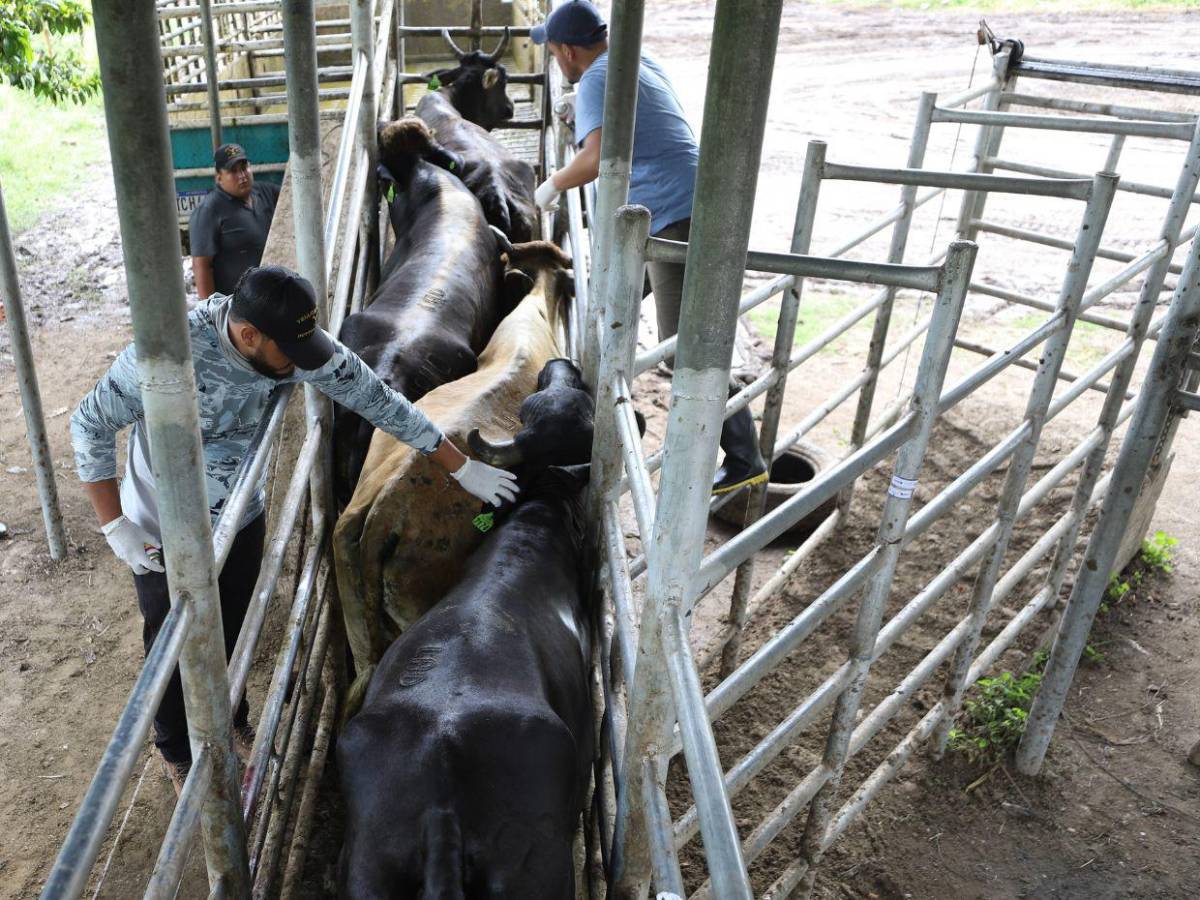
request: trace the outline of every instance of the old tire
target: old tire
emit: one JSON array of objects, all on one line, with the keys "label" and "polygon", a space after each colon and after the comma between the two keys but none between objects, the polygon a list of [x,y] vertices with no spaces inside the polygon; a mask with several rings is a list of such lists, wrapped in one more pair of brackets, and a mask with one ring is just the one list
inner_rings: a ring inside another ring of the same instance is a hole
[{"label": "old tire", "polygon": [[[828,453],[816,445],[801,441],[783,453],[771,466],[771,473],[767,488],[765,515],[804,489],[819,474],[832,463]],[[836,496],[831,498],[797,522],[778,539],[795,543],[802,540],[814,531],[836,508]],[[751,492],[743,491],[714,513],[715,517],[735,527],[742,527]]]}]

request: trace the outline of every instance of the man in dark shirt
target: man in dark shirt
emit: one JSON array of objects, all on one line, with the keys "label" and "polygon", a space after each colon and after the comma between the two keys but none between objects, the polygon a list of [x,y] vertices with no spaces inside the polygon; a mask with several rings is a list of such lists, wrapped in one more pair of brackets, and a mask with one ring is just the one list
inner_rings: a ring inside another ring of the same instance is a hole
[{"label": "man in dark shirt", "polygon": [[239,278],[248,268],[259,266],[279,195],[279,187],[271,183],[256,183],[244,150],[239,144],[226,143],[215,150],[216,186],[192,213],[189,226],[194,278],[199,299],[204,300],[214,293],[232,294]]}]

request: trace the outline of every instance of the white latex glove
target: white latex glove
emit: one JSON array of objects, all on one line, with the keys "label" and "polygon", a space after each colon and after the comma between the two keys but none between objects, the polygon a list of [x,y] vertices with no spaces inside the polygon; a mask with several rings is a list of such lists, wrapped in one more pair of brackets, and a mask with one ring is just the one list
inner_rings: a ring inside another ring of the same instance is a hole
[{"label": "white latex glove", "polygon": [[535,203],[542,211],[549,212],[555,212],[558,208],[558,198],[562,192],[553,184],[553,175],[544,181],[536,190],[535,195]]},{"label": "white latex glove", "polygon": [[553,108],[554,113],[560,121],[569,126],[573,127],[575,123],[575,107],[576,95],[573,91],[563,94],[555,104]]},{"label": "white latex glove", "polygon": [[514,501],[519,490],[515,477],[508,471],[494,467],[477,460],[467,459],[464,465],[450,474],[466,491],[482,501],[499,506],[503,500]]},{"label": "white latex glove", "polygon": [[115,555],[129,566],[135,575],[143,575],[151,571],[160,573],[165,571],[161,559],[161,549],[147,532],[123,515],[102,526],[102,532]]}]

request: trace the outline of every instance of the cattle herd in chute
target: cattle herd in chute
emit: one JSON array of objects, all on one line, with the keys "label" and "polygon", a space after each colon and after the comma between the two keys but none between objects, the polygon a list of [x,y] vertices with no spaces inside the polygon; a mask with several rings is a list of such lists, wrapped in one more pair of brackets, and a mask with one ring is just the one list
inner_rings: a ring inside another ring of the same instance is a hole
[{"label": "cattle herd in chute", "polygon": [[582,505],[592,441],[592,403],[577,367],[563,356],[558,336],[572,283],[569,259],[552,243],[535,240],[534,172],[488,133],[513,114],[502,57],[508,31],[493,54],[463,52],[448,39],[459,64],[436,74],[413,115],[380,128],[380,178],[385,184],[396,242],[368,305],[345,321],[339,336],[388,382],[426,411],[458,446],[470,446],[472,455],[516,472],[522,490],[515,504],[486,510],[421,455],[340,409],[335,422],[335,488],[342,511],[332,539],[339,593],[354,671],[336,749],[346,817],[339,873],[340,894],[353,898],[575,897],[572,846],[585,799],[593,742],[588,674],[589,634],[582,566]]}]

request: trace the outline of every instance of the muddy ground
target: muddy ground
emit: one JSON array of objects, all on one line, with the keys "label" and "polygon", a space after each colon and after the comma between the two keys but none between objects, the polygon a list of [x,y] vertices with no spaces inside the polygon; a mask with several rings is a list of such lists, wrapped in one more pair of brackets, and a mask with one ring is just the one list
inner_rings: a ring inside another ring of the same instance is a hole
[{"label": "muddy ground", "polygon": [[[817,896],[832,898],[1186,898],[1200,894],[1200,773],[1185,764],[1186,750],[1200,735],[1196,648],[1200,630],[1200,557],[1194,424],[1183,422],[1174,472],[1154,524],[1181,539],[1175,573],[1104,616],[1092,640],[1105,658],[1082,668],[1042,778],[1025,779],[1003,766],[967,793],[985,772],[953,758],[937,763],[921,755],[830,851],[818,879]],[[0,344],[0,517],[11,534],[0,549],[0,896],[36,896],[140,665],[140,623],[128,574],[110,555],[71,471],[68,413],[130,336],[111,183],[103,170],[81,174],[82,200],[55,210],[18,239],[18,257],[72,550],[67,563],[52,566],[46,554],[6,334]],[[975,55],[971,13],[787,5],[781,37],[753,233],[755,247],[786,249],[806,141],[825,138],[831,161],[901,165],[919,91],[952,92],[987,77],[987,54]],[[1197,68],[1200,15],[1101,13],[992,15],[997,32],[1022,36],[1031,54]],[[716,726],[725,767],[732,765],[843,659],[853,612],[842,610]],[[923,502],[1019,421],[1029,374],[1015,371],[994,380],[985,398],[966,400],[939,426],[917,501]],[[828,543],[750,622],[744,655],[793,617],[870,546],[887,471],[868,475],[839,539]],[[700,124],[712,3],[664,2],[647,11],[646,47],[671,73],[693,123]],[[139,894],[173,805],[166,782],[151,765],[128,816],[99,892],[109,898]],[[888,611],[892,613],[989,522],[1000,482],[993,476],[905,554]],[[984,235],[976,278],[1053,300],[1065,266],[1065,254]],[[859,371],[868,336],[860,328],[807,364],[788,392],[785,422],[793,424]],[[965,580],[918,622],[875,667],[866,702],[877,701],[959,618],[971,583]],[[821,719],[733,803],[744,835],[778,802],[819,757],[825,722]],[[825,252],[895,202],[895,190],[828,184],[823,192],[814,249]],[[1039,134],[1006,136],[1003,155],[1086,173],[1100,168],[1108,145],[1104,138]],[[970,339],[1000,347],[1039,320],[1031,312],[972,295],[962,330]],[[1121,196],[1110,218],[1105,242],[1133,253],[1149,244],[1161,223],[1164,203]],[[997,220],[1073,237],[1079,210],[1066,202],[996,199],[987,208]],[[1130,139],[1120,170],[1129,179],[1171,185],[1183,146]],[[1037,457],[1037,477],[1089,430],[1098,409],[1095,395],[1052,422]],[[846,783],[856,786],[928,707],[941,682],[935,677],[910,708],[849,765]],[[918,216],[910,246],[910,262],[944,245],[958,207],[953,196],[939,212],[936,200]],[[863,295],[816,283],[806,290],[801,327],[822,328]],[[926,165],[963,167],[974,141],[972,128],[935,127]],[[756,889],[764,890],[797,853],[801,818],[752,866]],[[1070,479],[1021,523],[1009,562],[1065,510]],[[639,381],[640,404],[651,416],[648,449],[661,439],[668,385],[660,372]],[[1100,329],[1079,329],[1068,365],[1082,372],[1117,343]],[[328,892],[335,838],[327,833],[304,879],[312,896]],[[812,438],[832,454],[843,450],[853,409],[842,408],[816,430]],[[701,649],[720,624],[727,586],[700,605],[694,639]],[[884,378],[879,398],[890,401],[915,372],[917,351]],[[699,886],[701,858],[697,840],[682,855],[690,887]],[[989,638],[1033,589],[1031,579],[989,625]],[[762,583],[788,550],[780,545],[764,553],[755,578]],[[1000,665],[1016,668],[1042,628],[1036,625]],[[1124,314],[1136,296],[1137,282],[1110,299],[1105,311]],[[265,651],[251,685],[252,704],[261,697],[272,655]],[[956,352],[949,379],[963,377],[981,358]],[[918,315],[917,298],[903,298],[897,316],[906,330]],[[880,259],[887,250],[885,236],[865,246],[860,257]],[[1156,106],[1196,110],[1187,98],[1158,98]],[[671,792],[678,813],[687,802],[678,777]],[[1137,97],[1093,91],[1086,95],[1137,103]],[[1098,263],[1093,285],[1119,265]],[[184,893],[203,897],[202,876]]]}]

